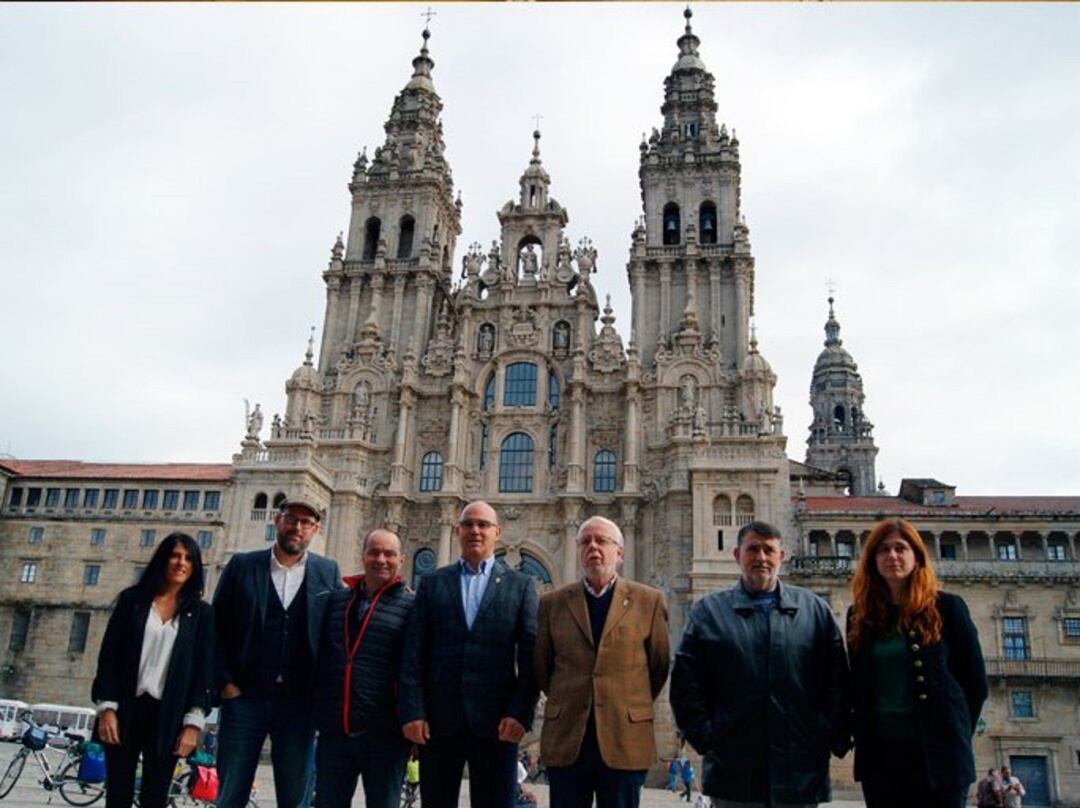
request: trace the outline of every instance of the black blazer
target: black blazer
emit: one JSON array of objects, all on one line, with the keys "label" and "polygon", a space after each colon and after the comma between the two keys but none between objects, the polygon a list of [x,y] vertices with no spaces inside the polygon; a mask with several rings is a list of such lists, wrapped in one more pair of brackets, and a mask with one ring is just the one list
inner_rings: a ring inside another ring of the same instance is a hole
[{"label": "black blazer", "polygon": [[[218,630],[217,639],[215,704],[221,688],[230,681],[243,689],[254,673],[270,592],[270,559],[272,548],[237,554],[229,560],[218,583],[213,600]],[[317,659],[321,625],[329,592],[343,588],[338,564],[330,559],[308,552],[305,575],[307,616],[307,636],[312,660]]]},{"label": "black blazer", "polygon": [[[214,615],[211,605],[200,600],[196,606],[180,610],[177,636],[170,659],[161,704],[160,724],[157,735],[157,753],[163,757],[171,754],[181,730],[183,717],[193,709],[210,710],[213,679]],[[152,602],[140,598],[133,586],[121,592],[109,620],[99,653],[96,675],[92,687],[92,698],[94,702],[116,701],[121,743],[125,742],[130,734],[144,633]]]},{"label": "black blazer", "polygon": [[444,567],[421,579],[407,628],[401,669],[399,699],[401,724],[425,718],[434,737],[455,733],[463,725],[476,737],[496,738],[500,719],[510,716],[529,729],[539,694],[534,675],[533,655],[537,632],[538,593],[533,577],[511,569],[497,559],[471,630],[465,620],[458,562]]},{"label": "black blazer", "polygon": [[[924,767],[929,787],[966,786],[975,780],[972,737],[982,706],[988,695],[988,683],[977,631],[964,601],[956,595],[941,592],[936,600],[942,619],[942,637],[940,642],[924,647],[915,636],[907,636],[908,673],[915,702]],[[880,763],[872,744],[873,700],[872,660],[868,643],[864,642],[850,657],[852,669],[855,753],[854,774],[856,780],[872,779]],[[848,625],[850,629],[851,612],[849,608]]]}]

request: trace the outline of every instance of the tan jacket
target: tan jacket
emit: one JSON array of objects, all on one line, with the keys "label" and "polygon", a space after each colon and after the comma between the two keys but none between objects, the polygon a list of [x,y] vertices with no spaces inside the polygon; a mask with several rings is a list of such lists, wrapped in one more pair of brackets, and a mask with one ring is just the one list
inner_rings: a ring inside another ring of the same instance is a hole
[{"label": "tan jacket", "polygon": [[538,634],[534,657],[538,684],[547,696],[541,740],[541,757],[546,766],[568,766],[577,761],[591,708],[595,709],[597,741],[605,764],[614,769],[645,770],[656,761],[652,704],[666,682],[670,663],[670,651],[666,608],[662,594],[657,590],[619,577],[615,583],[611,606],[606,619],[598,650],[594,649],[583,583],[579,579],[543,596],[540,600]]}]

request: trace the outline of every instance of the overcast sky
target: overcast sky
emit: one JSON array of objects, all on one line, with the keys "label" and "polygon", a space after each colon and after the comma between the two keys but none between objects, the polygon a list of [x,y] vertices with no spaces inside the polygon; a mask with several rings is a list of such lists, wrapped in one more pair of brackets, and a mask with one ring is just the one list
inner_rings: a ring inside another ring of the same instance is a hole
[{"label": "overcast sky", "polygon": [[[285,408],[284,382],[303,358],[309,327],[323,325],[324,271],[334,237],[348,222],[348,182],[358,149],[380,145],[393,97],[407,82],[420,41],[423,5],[396,4],[0,5],[0,276],[4,295],[0,403],[0,450],[20,458],[228,462],[242,438],[245,396],[270,415]],[[966,494],[1080,494],[1080,272],[1080,5],[697,4],[692,18],[703,60],[715,77],[720,118],[741,141],[743,206],[756,259],[756,320],[761,351],[776,370],[790,457],[804,459],[811,369],[823,342],[828,280],[834,281],[843,341],[860,366],[878,447],[878,474],[894,493],[902,477],[935,476]],[[612,293],[621,333],[628,338],[629,296],[626,269],[630,230],[642,210],[637,175],[640,135],[661,123],[662,83],[675,61],[683,21],[678,4],[436,4],[430,45],[449,158],[465,207],[455,266],[469,243],[498,237],[497,209],[512,196],[529,157],[534,114],[542,115],[542,155],[555,198],[569,210],[571,242],[587,234],[599,249],[597,290]]]}]

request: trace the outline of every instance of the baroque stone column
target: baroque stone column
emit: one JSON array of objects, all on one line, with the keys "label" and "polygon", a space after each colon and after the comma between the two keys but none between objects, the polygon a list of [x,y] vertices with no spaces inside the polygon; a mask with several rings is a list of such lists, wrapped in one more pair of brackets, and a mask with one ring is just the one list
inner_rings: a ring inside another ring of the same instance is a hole
[{"label": "baroque stone column", "polygon": [[670,263],[665,262],[660,265],[660,321],[659,330],[661,339],[666,338],[670,332],[671,328],[670,316],[671,292],[671,273],[672,269]]},{"label": "baroque stone column", "polygon": [[566,499],[562,500],[564,531],[562,549],[562,580],[558,583],[565,584],[576,579],[579,575],[578,566],[578,556],[576,540],[581,521],[582,501],[575,499]]}]

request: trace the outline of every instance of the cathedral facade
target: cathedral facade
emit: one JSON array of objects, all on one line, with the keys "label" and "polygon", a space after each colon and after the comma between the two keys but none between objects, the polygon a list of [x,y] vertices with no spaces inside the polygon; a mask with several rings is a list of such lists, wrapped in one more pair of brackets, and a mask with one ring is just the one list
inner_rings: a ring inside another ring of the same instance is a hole
[{"label": "cathedral facade", "polygon": [[[688,15],[675,64],[665,81],[661,122],[640,145],[641,217],[633,231],[627,270],[633,304],[627,336],[617,329],[610,305],[602,305],[594,283],[595,249],[586,237],[571,245],[566,234],[568,211],[555,197],[537,133],[513,197],[497,212],[500,229],[489,250],[474,242],[455,260],[460,214],[443,140],[427,34],[409,80],[392,104],[383,145],[354,163],[349,230],[334,246],[326,272],[326,311],[317,363],[313,348],[288,383],[285,415],[275,416],[265,444],[253,432],[235,459],[234,525],[278,491],[301,491],[327,507],[328,552],[348,564],[364,531],[381,523],[400,531],[414,568],[423,571],[456,558],[451,527],[464,502],[482,497],[502,513],[507,558],[554,586],[576,577],[575,532],[585,518],[599,513],[619,523],[626,537],[625,573],[666,590],[676,620],[691,599],[731,579],[731,546],[739,526],[757,518],[792,527],[789,472],[782,416],[771,400],[776,377],[760,352],[750,325],[754,303],[754,260],[740,201],[739,141],[717,122],[713,77],[704,66]],[[261,542],[260,525],[234,535],[237,550]]]},{"label": "cathedral facade", "polygon": [[[796,460],[772,394],[778,379],[760,351],[753,328],[755,264],[740,192],[742,180],[738,138],[718,121],[714,87],[687,14],[655,128],[640,144],[641,217],[632,230],[627,267],[632,319],[618,325],[596,279],[597,252],[588,239],[568,240],[569,210],[556,200],[537,131],[511,197],[499,211],[490,248],[475,242],[459,249],[461,210],[445,148],[427,31],[405,86],[391,103],[382,146],[357,158],[350,181],[350,226],[334,243],[323,278],[327,303],[320,335],[285,385],[286,406],[267,423],[257,405],[232,463],[127,465],[0,459],[0,695],[28,700],[85,704],[102,635],[115,594],[139,575],[158,540],[175,528],[196,535],[207,564],[210,591],[232,554],[266,546],[274,539],[273,514],[282,498],[301,495],[324,506],[318,549],[354,571],[363,535],[374,526],[390,526],[402,535],[411,580],[458,556],[451,529],[466,501],[483,498],[497,508],[504,530],[499,552],[547,589],[578,577],[575,533],[586,517],[604,515],[620,525],[627,541],[623,574],[664,591],[676,643],[691,602],[737,579],[732,553],[738,528],[755,519],[776,523],[787,539],[785,577],[826,597],[842,627],[854,561],[872,524],[888,516],[908,517],[920,529],[945,587],[964,596],[977,626],[991,680],[991,695],[974,739],[978,769],[1009,762],[1027,782],[1030,804],[1080,805],[1080,497],[964,496],[933,478],[903,480],[897,496],[887,494],[875,475],[876,448],[859,367],[843,344],[832,298],[828,300],[824,345],[809,377],[811,418],[804,461]],[[677,753],[675,731],[661,709],[657,728],[661,755]],[[836,784],[851,786],[850,758],[832,766]]]}]

